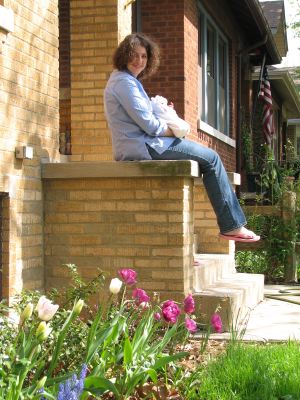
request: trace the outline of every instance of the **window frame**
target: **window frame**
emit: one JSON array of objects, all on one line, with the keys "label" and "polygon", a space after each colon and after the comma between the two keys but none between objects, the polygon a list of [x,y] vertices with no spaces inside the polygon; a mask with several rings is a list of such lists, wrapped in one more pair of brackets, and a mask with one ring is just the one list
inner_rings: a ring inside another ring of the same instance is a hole
[{"label": "window frame", "polygon": [[[229,81],[230,83],[229,72],[230,68],[229,63],[229,41],[200,3],[198,3],[199,33],[200,38],[199,43],[199,51],[198,58],[201,63],[199,61],[199,66],[202,70],[201,79],[202,77],[202,98],[200,102],[202,108],[199,111],[200,124],[202,122],[210,126],[213,130],[217,130],[219,133],[229,137],[230,129],[230,108],[229,104],[230,90]],[[209,124],[208,105],[208,78],[207,63],[208,59],[207,38],[208,29],[213,29],[214,35],[214,50],[215,70],[213,74],[215,82],[214,85],[214,124]],[[224,76],[225,105],[224,131],[221,131],[220,100],[220,84],[219,80],[220,76],[220,70],[219,70],[221,59],[220,61],[219,47],[221,43],[224,47],[224,64],[226,70]]]}]

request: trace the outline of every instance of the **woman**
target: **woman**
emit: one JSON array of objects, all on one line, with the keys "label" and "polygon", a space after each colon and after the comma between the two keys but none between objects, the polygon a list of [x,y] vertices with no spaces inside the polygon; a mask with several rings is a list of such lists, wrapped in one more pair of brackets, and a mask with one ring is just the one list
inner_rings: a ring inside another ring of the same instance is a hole
[{"label": "woman", "polygon": [[220,230],[220,237],[244,242],[254,242],[261,238],[245,227],[246,219],[229,181],[221,160],[216,152],[197,143],[189,140],[176,138],[164,120],[158,118],[154,115],[151,103],[140,81],[144,77],[152,75],[157,69],[159,64],[159,48],[153,41],[143,34],[136,33],[127,36],[120,44],[114,53],[113,62],[115,68],[108,81],[104,93],[104,103],[106,117],[111,131],[114,156],[116,160],[194,160],[198,162],[203,177],[203,181],[210,200],[215,212]]}]

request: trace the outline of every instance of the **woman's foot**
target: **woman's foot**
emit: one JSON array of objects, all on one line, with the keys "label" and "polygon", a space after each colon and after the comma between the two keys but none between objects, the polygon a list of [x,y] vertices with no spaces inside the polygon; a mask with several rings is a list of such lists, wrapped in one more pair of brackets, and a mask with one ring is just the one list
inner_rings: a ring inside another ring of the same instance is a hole
[{"label": "woman's foot", "polygon": [[260,236],[257,235],[253,232],[244,227],[242,227],[235,230],[230,231],[223,234],[221,233],[219,234],[220,238],[228,240],[232,240],[242,242],[255,242],[260,240]]}]

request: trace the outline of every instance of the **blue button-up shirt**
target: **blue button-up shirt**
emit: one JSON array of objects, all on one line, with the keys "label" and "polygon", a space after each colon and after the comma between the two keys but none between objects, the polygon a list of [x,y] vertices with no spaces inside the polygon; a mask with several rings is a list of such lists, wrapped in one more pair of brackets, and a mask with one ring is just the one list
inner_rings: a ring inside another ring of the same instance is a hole
[{"label": "blue button-up shirt", "polygon": [[153,114],[151,102],[142,85],[133,75],[126,71],[113,71],[104,90],[104,107],[105,113],[112,136],[112,141],[114,156],[115,160],[144,160],[151,159],[146,144],[152,147],[160,154],[166,150],[173,142],[176,138],[163,136],[167,129],[167,125],[165,121],[158,118]]}]

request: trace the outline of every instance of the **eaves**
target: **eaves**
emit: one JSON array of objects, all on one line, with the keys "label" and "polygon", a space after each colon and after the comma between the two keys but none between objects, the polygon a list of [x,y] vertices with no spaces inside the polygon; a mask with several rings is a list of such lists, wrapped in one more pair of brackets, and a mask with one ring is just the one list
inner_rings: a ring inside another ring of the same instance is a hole
[{"label": "eaves", "polygon": [[240,25],[248,44],[247,47],[251,48],[255,48],[256,43],[258,43],[258,48],[262,54],[260,55],[266,54],[266,61],[267,65],[280,64],[281,58],[279,51],[277,47],[270,27],[258,0],[229,0],[230,6]]}]

